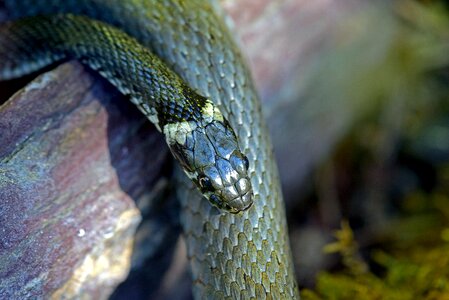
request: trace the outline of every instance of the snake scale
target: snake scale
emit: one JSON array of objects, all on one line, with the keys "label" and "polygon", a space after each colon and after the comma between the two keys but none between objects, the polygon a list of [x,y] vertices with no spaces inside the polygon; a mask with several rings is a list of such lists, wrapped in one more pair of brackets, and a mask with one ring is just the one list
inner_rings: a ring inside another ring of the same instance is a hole
[{"label": "snake scale", "polygon": [[[10,14],[16,17],[28,17],[20,21],[0,26],[0,79],[16,77],[38,69],[71,54],[90,67],[96,70],[130,98],[165,135],[170,148],[184,167],[188,176],[178,176],[177,195],[181,202],[180,216],[185,236],[193,281],[193,293],[196,299],[290,299],[299,298],[289,245],[283,201],[269,137],[251,77],[215,3],[198,0],[170,0],[166,1],[138,0],[121,1],[115,0],[38,0],[6,0],[5,4]],[[201,136],[212,144],[204,146],[215,154],[191,154],[191,150],[202,144],[197,138]],[[217,180],[216,171],[223,167],[229,169],[230,175]],[[189,130],[194,132],[193,146],[179,149],[179,144],[189,144]],[[157,111],[142,104],[142,98],[151,98]],[[120,31],[102,22],[116,26],[139,41],[135,41]],[[188,118],[182,105],[196,103],[188,111]],[[213,156],[213,164],[204,162],[203,158]],[[196,128],[198,123],[205,124],[205,129]],[[195,170],[188,169],[190,163],[196,166]],[[178,124],[173,128],[168,128],[166,124]],[[151,50],[142,50],[139,43]],[[203,195],[192,184],[193,180]],[[213,145],[215,138],[220,147]],[[156,105],[160,102],[171,105]],[[96,30],[103,31],[98,36]]]}]

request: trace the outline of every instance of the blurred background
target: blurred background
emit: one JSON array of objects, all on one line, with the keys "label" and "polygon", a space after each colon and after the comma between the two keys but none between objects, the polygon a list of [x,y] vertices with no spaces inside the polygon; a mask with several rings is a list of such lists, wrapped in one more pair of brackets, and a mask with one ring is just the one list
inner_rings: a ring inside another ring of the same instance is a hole
[{"label": "blurred background", "polygon": [[[286,202],[290,235],[298,280],[304,299],[449,299],[449,104],[448,99],[449,7],[446,1],[348,1],[292,1],[266,2],[262,13],[253,7],[245,12],[238,1],[224,1],[239,22],[247,25],[241,32],[244,48],[250,60],[268,119],[280,172]],[[257,11],[252,17],[247,11]]]},{"label": "blurred background", "polygon": [[[290,237],[296,272],[303,299],[449,299],[449,21],[449,5],[447,1],[429,0],[366,1],[360,0],[220,0],[222,6],[234,24],[234,30],[239,37],[242,50],[247,58],[256,82],[272,137],[286,203]],[[152,232],[142,224],[138,232],[130,278],[112,295],[116,300],[128,294],[143,299],[146,294],[137,290],[146,286],[150,272],[159,272],[159,268],[148,270],[148,240],[140,241],[139,233]],[[171,246],[178,245],[164,260],[174,260],[163,291],[159,293],[159,298],[187,299],[191,297],[185,250],[175,234]],[[0,85],[0,93],[4,100],[25,82]],[[7,14],[0,9],[0,19],[7,19]],[[133,119],[137,114],[128,112]]]}]

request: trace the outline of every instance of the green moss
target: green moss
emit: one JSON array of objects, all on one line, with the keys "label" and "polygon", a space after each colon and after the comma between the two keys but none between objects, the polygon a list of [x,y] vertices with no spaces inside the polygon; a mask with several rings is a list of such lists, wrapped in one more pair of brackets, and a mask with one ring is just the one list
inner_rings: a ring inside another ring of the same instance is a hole
[{"label": "green moss", "polygon": [[[346,221],[342,222],[342,228],[335,233],[336,241],[326,246],[324,251],[337,253],[341,255],[344,268],[337,273],[323,272],[318,275],[316,287],[314,291],[306,289],[302,291],[303,299],[424,299],[449,299],[449,219],[446,215],[449,202],[446,195],[441,195],[438,190],[444,186],[439,185],[435,192],[427,195],[420,193],[421,201],[427,202],[430,206],[418,204],[421,209],[417,211],[418,217],[412,214],[395,221],[393,233],[408,227],[408,231],[417,227],[412,224],[419,224],[418,228],[424,228],[428,230],[418,230],[417,234],[399,238],[399,235],[393,234],[395,238],[387,252],[383,250],[374,250],[371,255],[371,260],[385,270],[376,274],[368,270],[367,266],[358,253],[358,246],[351,229]],[[426,210],[426,217],[418,216]]]},{"label": "green moss", "polygon": [[385,268],[385,274],[381,276],[368,272],[361,273],[358,269],[351,269],[352,265],[348,265],[345,270],[334,274],[323,272],[318,275],[315,291],[305,289],[301,292],[303,299],[402,299],[449,299],[449,243],[444,242],[434,247],[423,247],[416,245],[408,251],[401,251],[394,254],[388,254],[383,251],[377,251],[373,253],[373,260]]}]

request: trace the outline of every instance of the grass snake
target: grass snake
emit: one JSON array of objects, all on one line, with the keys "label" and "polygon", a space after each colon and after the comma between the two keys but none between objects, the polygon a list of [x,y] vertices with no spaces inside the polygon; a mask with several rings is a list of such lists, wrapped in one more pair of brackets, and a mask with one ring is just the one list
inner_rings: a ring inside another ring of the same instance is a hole
[{"label": "grass snake", "polygon": [[[97,71],[131,99],[165,136],[170,149],[190,179],[180,176],[177,192],[182,207],[181,218],[191,266],[195,298],[280,299],[298,298],[286,226],[285,214],[278,176],[267,131],[252,81],[241,56],[214,3],[197,0],[144,1],[68,0],[11,1],[5,0],[5,4],[12,15],[25,18],[0,26],[0,80],[17,77],[36,70],[56,61],[74,57]],[[209,202],[191,185],[195,183]]]}]

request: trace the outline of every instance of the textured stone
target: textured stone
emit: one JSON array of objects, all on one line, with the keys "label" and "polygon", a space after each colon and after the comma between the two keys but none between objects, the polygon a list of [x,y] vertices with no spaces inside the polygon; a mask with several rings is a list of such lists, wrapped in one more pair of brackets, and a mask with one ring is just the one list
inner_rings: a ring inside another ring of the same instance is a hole
[{"label": "textured stone", "polygon": [[43,74],[28,84],[0,107],[0,225],[0,299],[62,297],[71,298],[83,294],[99,299],[107,297],[128,274],[134,234],[141,218],[136,205],[142,206],[152,195],[152,189],[161,174],[166,153],[162,138],[134,107],[98,76],[94,76],[77,63],[63,64],[53,71]]}]

